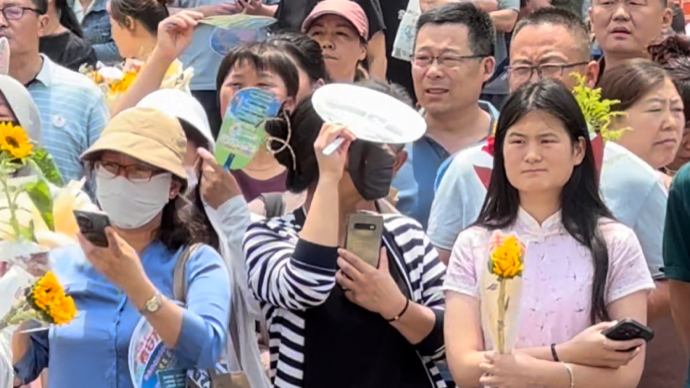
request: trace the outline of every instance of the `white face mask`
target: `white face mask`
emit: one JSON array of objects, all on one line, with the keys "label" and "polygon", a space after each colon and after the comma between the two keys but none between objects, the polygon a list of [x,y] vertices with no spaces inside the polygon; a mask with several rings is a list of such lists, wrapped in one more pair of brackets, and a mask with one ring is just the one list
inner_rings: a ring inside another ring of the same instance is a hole
[{"label": "white face mask", "polygon": [[121,229],[134,229],[144,226],[160,213],[169,200],[169,194],[173,175],[169,173],[153,176],[149,182],[133,182],[121,176],[113,177],[111,173],[96,173],[97,191],[97,198],[103,211],[107,213],[114,225]]}]

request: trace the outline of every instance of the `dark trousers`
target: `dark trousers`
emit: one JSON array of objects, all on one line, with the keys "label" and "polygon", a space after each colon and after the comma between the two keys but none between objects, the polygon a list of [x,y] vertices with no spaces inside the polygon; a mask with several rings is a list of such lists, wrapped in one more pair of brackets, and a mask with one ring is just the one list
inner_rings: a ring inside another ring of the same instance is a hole
[{"label": "dark trousers", "polygon": [[198,100],[203,107],[207,115],[212,133],[214,138],[217,138],[219,133],[222,121],[222,115],[220,111],[219,100],[217,93],[214,89],[209,91],[192,91],[192,95]]}]

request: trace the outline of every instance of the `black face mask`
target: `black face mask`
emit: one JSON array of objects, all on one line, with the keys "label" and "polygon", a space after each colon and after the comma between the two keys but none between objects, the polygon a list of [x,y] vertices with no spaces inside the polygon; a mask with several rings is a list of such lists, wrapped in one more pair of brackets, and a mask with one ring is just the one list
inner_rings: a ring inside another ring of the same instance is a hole
[{"label": "black face mask", "polygon": [[366,200],[370,201],[380,199],[386,197],[389,192],[393,177],[394,167],[396,160],[395,156],[388,151],[384,149],[379,145],[362,141],[356,141],[351,144],[348,153],[348,171],[355,187],[361,196]]}]

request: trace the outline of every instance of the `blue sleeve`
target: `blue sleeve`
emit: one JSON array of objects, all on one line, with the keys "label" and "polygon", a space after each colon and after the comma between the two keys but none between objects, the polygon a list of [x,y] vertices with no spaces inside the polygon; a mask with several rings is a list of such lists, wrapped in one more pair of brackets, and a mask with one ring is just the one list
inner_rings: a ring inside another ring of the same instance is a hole
[{"label": "blue sleeve", "polygon": [[664,229],[666,221],[668,195],[661,182],[657,182],[652,188],[648,194],[641,208],[636,221],[632,228],[638,237],[640,243],[652,277],[656,280],[664,278],[663,264],[663,243]]},{"label": "blue sleeve", "polygon": [[227,341],[231,300],[229,273],[221,256],[208,246],[203,246],[190,260],[187,264],[186,272],[187,276],[187,291],[186,308],[183,313],[181,330],[175,348],[176,355],[182,367],[196,367],[202,369],[212,369],[219,360],[225,348]]},{"label": "blue sleeve", "polygon": [[30,335],[30,344],[26,354],[19,362],[14,365],[14,370],[17,377],[24,384],[29,384],[38,378],[43,370],[48,367],[49,355],[49,330],[37,332]]},{"label": "blue sleeve", "polygon": [[408,153],[408,158],[404,164],[395,176],[392,182],[392,186],[398,190],[398,202],[396,205],[397,210],[404,215],[411,216],[417,208],[418,186],[414,175],[412,145],[408,144],[405,149]]}]

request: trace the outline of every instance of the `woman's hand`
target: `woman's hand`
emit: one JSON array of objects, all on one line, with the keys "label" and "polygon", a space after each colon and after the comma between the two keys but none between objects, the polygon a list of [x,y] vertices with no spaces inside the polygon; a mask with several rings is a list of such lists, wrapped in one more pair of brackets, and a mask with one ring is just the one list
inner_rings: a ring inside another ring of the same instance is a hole
[{"label": "woman's hand", "polygon": [[223,2],[221,3],[215,4],[211,6],[211,10],[208,14],[204,13],[205,17],[213,16],[234,15],[242,12],[242,8],[238,3],[234,2]]},{"label": "woman's hand", "polygon": [[373,267],[345,249],[339,249],[340,256],[337,262],[340,269],[336,274],[336,279],[339,285],[343,288],[345,296],[352,302],[368,310],[379,314],[385,319],[393,319],[403,310],[407,301],[392,277],[389,270],[389,262],[385,248],[381,249],[380,263],[378,268]]},{"label": "woman's hand", "polygon": [[263,8],[264,6],[262,0],[237,0],[237,3],[243,11],[245,13],[249,15],[264,15]]},{"label": "woman's hand", "polygon": [[181,55],[184,51],[191,43],[194,28],[198,25],[199,20],[204,18],[204,14],[194,11],[186,10],[178,13],[167,18],[160,23],[158,27],[158,38],[156,49],[159,54],[164,56],[172,62]]},{"label": "woman's hand", "polygon": [[556,350],[560,360],[564,362],[589,366],[611,368],[615,369],[626,365],[640,353],[640,347],[644,345],[645,341],[641,339],[626,341],[613,341],[604,336],[603,332],[611,327],[615,326],[616,322],[603,322],[588,328],[572,339],[564,344],[557,346]]},{"label": "woman's hand", "polygon": [[113,228],[107,226],[106,233],[109,246],[106,248],[97,247],[90,243],[80,232],[78,235],[78,240],[88,261],[114,285],[128,295],[148,280],[137,252],[125,241],[119,236]]},{"label": "woman's hand", "polygon": [[203,162],[200,183],[201,195],[208,205],[217,210],[222,205],[230,199],[242,194],[241,190],[234,177],[224,167],[219,165],[212,154],[203,148],[199,148],[197,152]]},{"label": "woman's hand", "polygon": [[[316,157],[319,167],[319,180],[331,178],[338,182],[342,176],[347,158],[348,149],[355,138],[344,126],[325,123],[322,127],[321,131],[314,144]],[[345,141],[334,152],[329,155],[324,155],[323,150],[339,138],[341,138]]]},{"label": "woman's hand", "polygon": [[530,356],[522,354],[501,355],[490,352],[484,355],[486,361],[480,364],[480,368],[484,373],[480,379],[480,383],[489,388],[530,388],[535,385],[532,377],[535,372],[534,364],[537,360]]}]

